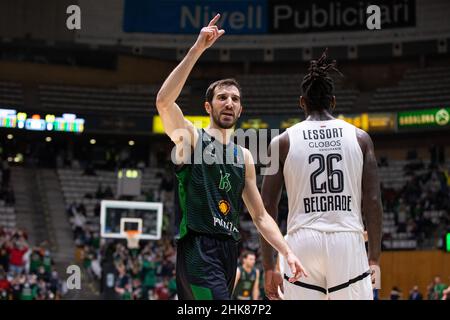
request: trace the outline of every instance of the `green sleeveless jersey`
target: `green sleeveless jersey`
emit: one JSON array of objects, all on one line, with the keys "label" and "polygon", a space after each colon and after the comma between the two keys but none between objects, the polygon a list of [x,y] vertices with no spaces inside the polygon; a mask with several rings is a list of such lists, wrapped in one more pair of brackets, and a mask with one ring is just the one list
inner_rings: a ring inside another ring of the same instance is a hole
[{"label": "green sleeveless jersey", "polygon": [[239,216],[243,206],[242,194],[245,183],[245,171],[244,156],[242,148],[232,142],[224,145],[217,141],[202,129],[198,131],[200,136],[193,150],[190,164],[184,164],[176,173],[178,179],[179,195],[179,200],[182,216],[180,227],[180,239],[191,231],[206,234],[230,237],[237,241],[240,239],[239,224]]},{"label": "green sleeveless jersey", "polygon": [[252,268],[251,272],[246,272],[244,268],[241,266],[239,266],[240,273],[240,278],[235,288],[233,295],[235,299],[242,300],[251,300],[252,298],[253,287],[255,283],[257,274],[256,272],[256,268]]}]

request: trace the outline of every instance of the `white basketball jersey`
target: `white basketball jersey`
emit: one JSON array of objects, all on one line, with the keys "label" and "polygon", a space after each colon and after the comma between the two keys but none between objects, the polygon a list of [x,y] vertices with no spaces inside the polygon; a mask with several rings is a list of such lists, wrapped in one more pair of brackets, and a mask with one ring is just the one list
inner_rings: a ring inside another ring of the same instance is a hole
[{"label": "white basketball jersey", "polygon": [[326,232],[350,231],[363,232],[364,228],[361,213],[363,155],[356,136],[356,127],[342,120],[337,119],[325,121],[304,121],[287,129],[290,145],[283,172],[288,198],[289,211],[287,223],[288,234],[300,228],[309,228]]}]

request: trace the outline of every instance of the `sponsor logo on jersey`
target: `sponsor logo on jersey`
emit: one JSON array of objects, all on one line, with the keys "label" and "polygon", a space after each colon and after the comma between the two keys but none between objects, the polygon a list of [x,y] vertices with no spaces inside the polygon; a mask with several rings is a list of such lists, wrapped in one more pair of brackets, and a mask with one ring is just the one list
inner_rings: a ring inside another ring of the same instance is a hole
[{"label": "sponsor logo on jersey", "polygon": [[239,232],[239,230],[234,226],[232,222],[227,222],[222,219],[217,217],[213,217],[213,222],[214,226],[216,226],[218,225],[226,229],[231,232]]},{"label": "sponsor logo on jersey", "polygon": [[221,176],[220,180],[219,187],[220,190],[224,190],[227,192],[229,192],[231,189],[231,183],[229,180],[230,174],[228,173],[223,174],[222,170],[220,170],[220,174]]},{"label": "sponsor logo on jersey", "polygon": [[222,214],[226,216],[229,213],[231,205],[225,200],[220,200],[218,206],[219,210]]}]

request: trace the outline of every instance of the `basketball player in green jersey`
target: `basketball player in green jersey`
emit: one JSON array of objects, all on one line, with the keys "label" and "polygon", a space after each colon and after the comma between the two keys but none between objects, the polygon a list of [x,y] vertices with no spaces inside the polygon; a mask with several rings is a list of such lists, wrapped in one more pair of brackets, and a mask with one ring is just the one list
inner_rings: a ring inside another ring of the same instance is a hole
[{"label": "basketball player in green jersey", "polygon": [[[197,130],[192,123],[186,119],[176,101],[193,67],[204,51],[226,32],[215,25],[220,17],[219,13],[202,29],[196,41],[184,58],[166,79],[157,95],[156,107],[163,123],[165,131],[176,146],[177,177],[179,184],[179,198],[182,215],[180,227],[180,238],[177,245],[177,290],[179,299],[231,299],[237,266],[238,254],[237,243],[240,239],[239,220],[243,200],[256,226],[263,236],[286,260],[293,275],[289,280],[293,282],[305,274],[298,258],[294,255],[284,239],[276,223],[266,211],[256,184],[256,174],[252,155],[248,150],[234,144],[231,140],[234,125],[242,112],[240,85],[233,79],[220,80],[210,85],[207,91],[204,106],[210,117],[210,124],[207,129]],[[199,154],[202,161],[197,161]]]},{"label": "basketball player in green jersey", "polygon": [[242,265],[237,268],[236,280],[235,281],[235,286],[233,294],[233,298],[239,300],[259,300],[259,280],[260,274],[259,270],[255,266],[256,258],[255,254],[249,251],[245,251],[242,255]]}]

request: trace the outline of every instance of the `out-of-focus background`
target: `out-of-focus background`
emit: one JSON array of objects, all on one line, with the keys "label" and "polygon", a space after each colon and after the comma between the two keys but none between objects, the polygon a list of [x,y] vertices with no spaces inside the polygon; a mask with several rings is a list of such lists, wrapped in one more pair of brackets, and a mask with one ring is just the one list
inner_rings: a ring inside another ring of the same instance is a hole
[{"label": "out-of-focus background", "polygon": [[[170,158],[172,143],[163,133],[155,108],[156,94],[164,80],[194,42],[201,27],[218,11],[222,14],[221,22],[226,34],[200,58],[177,102],[187,116],[204,117],[204,94],[210,82],[227,77],[235,77],[242,85],[244,112],[236,127],[246,129],[283,129],[305,118],[298,106],[301,81],[311,59],[318,58],[326,47],[344,75],[336,79],[337,116],[366,130],[372,136],[378,161],[384,212],[381,267],[382,279],[381,299],[444,299],[450,283],[449,189],[450,180],[450,2],[443,0],[424,0],[378,1],[381,11],[381,30],[369,30],[366,25],[368,1],[290,1],[252,0],[244,1],[44,0],[2,0],[0,4],[0,147],[1,169],[0,209],[0,299],[176,299],[174,272],[178,215],[176,203],[176,183]],[[153,239],[141,239],[138,248],[129,250],[120,222],[123,216],[143,219],[142,233]],[[260,270],[259,236],[246,211],[241,218],[242,241],[239,249],[255,251]],[[164,210],[105,207],[103,222],[101,200],[162,203]],[[70,264],[81,267],[81,290],[69,286],[67,268]],[[286,227],[287,201],[284,193],[280,206],[279,222],[283,231]],[[119,238],[102,237],[103,228]]]}]

